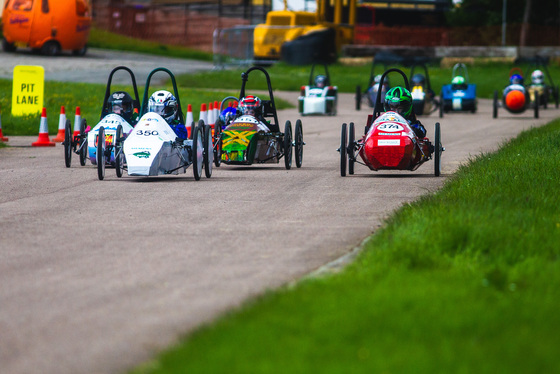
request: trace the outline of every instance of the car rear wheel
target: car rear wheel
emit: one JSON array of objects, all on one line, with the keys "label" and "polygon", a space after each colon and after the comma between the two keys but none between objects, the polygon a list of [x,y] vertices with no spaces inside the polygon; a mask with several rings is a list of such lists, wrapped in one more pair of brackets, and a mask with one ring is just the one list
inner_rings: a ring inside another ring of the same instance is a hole
[{"label": "car rear wheel", "polygon": [[304,146],[303,137],[302,122],[298,119],[296,122],[295,130],[294,143],[295,159],[296,163],[296,167],[299,168],[302,166],[303,152],[303,144]]},{"label": "car rear wheel", "polygon": [[213,160],[214,154],[213,150],[212,137],[212,130],[210,125],[203,125],[205,130],[204,133],[204,150],[203,157],[205,174],[206,178],[210,178],[212,174]]},{"label": "car rear wheel", "polygon": [[72,130],[70,120],[67,120],[65,126],[64,152],[65,164],[68,169],[71,165],[72,151],[73,153],[72,146],[72,139],[73,141]]},{"label": "car rear wheel", "polygon": [[2,47],[4,52],[9,52],[7,53],[14,52],[15,52],[17,48],[14,43],[10,43],[5,39],[3,39],[2,42]]},{"label": "car rear wheel", "polygon": [[493,104],[493,118],[497,118],[498,116],[498,90],[494,91]]},{"label": "car rear wheel", "polygon": [[362,101],[361,94],[361,88],[358,84],[356,87],[355,106],[356,110],[360,110],[361,108],[361,99]]},{"label": "car rear wheel", "polygon": [[434,156],[434,172],[435,176],[440,176],[441,172],[441,156],[443,148],[441,142],[441,135],[440,124],[437,122],[435,125],[435,133]]},{"label": "car rear wheel", "polygon": [[106,147],[105,134],[105,130],[103,126],[98,129],[99,130],[97,138],[97,143],[96,156],[98,176],[99,180],[103,180],[105,175],[105,164],[106,160],[105,153]]},{"label": "car rear wheel", "polygon": [[82,119],[80,125],[80,134],[79,151],[80,165],[85,167],[88,149],[87,142],[87,138],[85,130],[87,126],[87,122],[86,119]]},{"label": "car rear wheel", "polygon": [[123,139],[122,141],[123,135],[123,129],[122,125],[118,125],[114,141],[114,157],[115,159],[116,177],[121,178],[123,174],[124,166]]},{"label": "car rear wheel", "polygon": [[285,125],[284,138],[284,155],[285,167],[288,171],[291,167],[292,161],[292,129],[291,122],[287,121]]},{"label": "car rear wheel", "polygon": [[354,151],[355,135],[354,123],[350,121],[348,131],[348,144],[347,148],[348,160],[348,173],[351,175],[355,174],[354,173],[355,157]]},{"label": "car rear wheel", "polygon": [[222,131],[222,122],[221,120],[217,120],[215,124],[214,135],[214,143],[213,147],[214,157],[214,164],[216,167],[220,167],[221,163],[222,147],[221,135]]},{"label": "car rear wheel", "polygon": [[535,95],[534,112],[534,118],[539,118],[539,107],[540,105],[539,98],[540,100],[539,96],[541,96],[537,94]]},{"label": "car rear wheel", "polygon": [[194,127],[193,133],[192,154],[192,163],[193,173],[194,177],[197,181],[201,179],[202,172],[203,156],[203,145],[202,134],[203,128],[198,125]]},{"label": "car rear wheel", "polygon": [[51,40],[43,44],[41,48],[41,53],[47,56],[56,56],[60,53],[61,49],[59,44],[55,41]]},{"label": "car rear wheel", "polygon": [[343,122],[341,130],[341,141],[339,150],[340,154],[340,173],[342,177],[346,177],[347,157],[347,124]]}]

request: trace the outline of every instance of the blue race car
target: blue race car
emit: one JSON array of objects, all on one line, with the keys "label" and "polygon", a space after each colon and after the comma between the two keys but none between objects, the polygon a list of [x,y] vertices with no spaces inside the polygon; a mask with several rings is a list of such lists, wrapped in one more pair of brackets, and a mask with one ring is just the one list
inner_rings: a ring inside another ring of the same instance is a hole
[{"label": "blue race car", "polygon": [[458,63],[453,67],[451,84],[443,85],[440,98],[441,103],[439,113],[440,118],[443,117],[444,112],[463,111],[467,111],[473,113],[477,112],[476,84],[470,84],[466,65],[462,63]]}]

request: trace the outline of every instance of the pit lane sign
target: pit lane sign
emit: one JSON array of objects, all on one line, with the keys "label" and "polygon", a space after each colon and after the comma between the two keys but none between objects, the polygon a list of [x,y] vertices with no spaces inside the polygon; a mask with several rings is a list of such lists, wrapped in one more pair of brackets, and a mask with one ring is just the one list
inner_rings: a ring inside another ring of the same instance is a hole
[{"label": "pit lane sign", "polygon": [[12,116],[20,116],[39,113],[41,112],[43,105],[44,83],[44,68],[41,66],[33,66],[19,65],[14,67],[13,74],[12,103]]}]

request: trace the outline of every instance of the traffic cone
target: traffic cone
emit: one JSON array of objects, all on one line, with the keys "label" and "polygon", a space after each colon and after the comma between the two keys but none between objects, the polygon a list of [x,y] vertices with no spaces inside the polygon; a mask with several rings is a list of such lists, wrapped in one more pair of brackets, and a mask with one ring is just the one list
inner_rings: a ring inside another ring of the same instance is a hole
[{"label": "traffic cone", "polygon": [[42,111],[40,125],[38,140],[36,142],[32,143],[32,146],[55,146],[55,143],[50,141],[48,134],[48,126],[47,119],[46,108],[43,108]]},{"label": "traffic cone", "polygon": [[186,121],[185,125],[187,129],[189,138],[191,137],[192,126],[194,121],[192,110],[192,105],[190,104],[188,104],[186,117]]},{"label": "traffic cone", "polygon": [[208,118],[207,105],[204,103],[201,104],[201,109],[199,117],[199,120],[203,120],[205,125],[206,124],[208,123]]},{"label": "traffic cone", "polygon": [[220,113],[220,103],[217,102],[219,101],[215,101],[214,104],[214,120],[213,124],[215,124],[215,123],[219,117]]},{"label": "traffic cone", "polygon": [[214,110],[213,103],[211,102],[209,103],[208,114],[208,120],[207,124],[205,121],[205,124],[212,125],[214,122]]},{"label": "traffic cone", "polygon": [[63,142],[65,139],[65,130],[66,120],[65,107],[61,105],[61,112],[60,110],[59,120],[58,131],[57,136],[52,140],[55,142]]},{"label": "traffic cone", "polygon": [[0,110],[0,141],[5,142],[6,142],[10,139],[8,138],[3,136],[2,132],[1,119],[1,108]]},{"label": "traffic cone", "polygon": [[74,124],[74,128],[73,135],[75,136],[80,135],[81,116],[81,111],[79,105],[76,109]]}]

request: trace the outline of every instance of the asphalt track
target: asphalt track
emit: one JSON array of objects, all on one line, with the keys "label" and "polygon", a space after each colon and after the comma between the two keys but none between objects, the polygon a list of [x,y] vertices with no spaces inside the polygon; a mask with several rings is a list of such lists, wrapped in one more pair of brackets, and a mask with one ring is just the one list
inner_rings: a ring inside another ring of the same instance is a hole
[{"label": "asphalt track", "polygon": [[[339,114],[335,117],[303,117],[305,148],[302,168],[287,171],[282,165],[216,168],[211,179],[194,180],[191,168],[186,174],[151,178],[125,177],[118,179],[109,168],[106,179],[100,182],[92,165],[81,167],[74,157],[71,169],[64,166],[63,147],[45,148],[29,147],[36,137],[10,137],[10,147],[0,150],[0,372],[8,374],[40,373],[65,374],[120,373],[146,360],[184,334],[261,293],[296,280],[332,261],[348,254],[381,225],[384,218],[401,205],[437,190],[460,164],[481,153],[497,149],[500,144],[525,129],[548,122],[560,113],[554,109],[542,110],[540,119],[534,119],[529,112],[515,116],[501,111],[499,120],[492,120],[490,101],[481,99],[478,114],[451,114],[440,120],[435,114],[420,118],[432,136],[436,120],[442,124],[442,141],[446,149],[442,157],[442,177],[433,177],[433,162],[428,162],[414,172],[372,172],[357,164],[355,176],[339,177],[339,147],[341,123],[354,121],[358,129],[363,129],[368,110],[354,111],[353,95],[340,95]],[[296,109],[279,112],[280,123],[299,118]],[[298,93],[276,93],[295,102]]]}]

